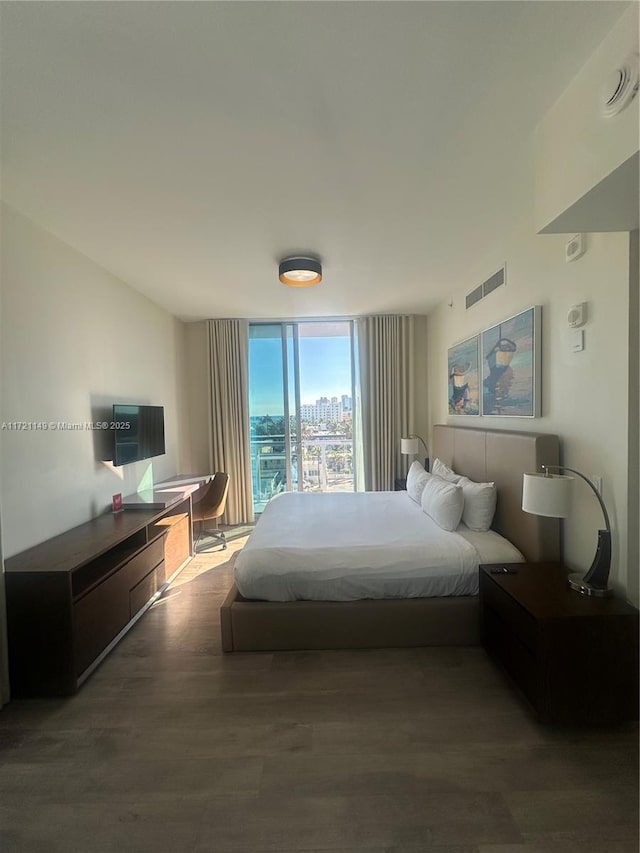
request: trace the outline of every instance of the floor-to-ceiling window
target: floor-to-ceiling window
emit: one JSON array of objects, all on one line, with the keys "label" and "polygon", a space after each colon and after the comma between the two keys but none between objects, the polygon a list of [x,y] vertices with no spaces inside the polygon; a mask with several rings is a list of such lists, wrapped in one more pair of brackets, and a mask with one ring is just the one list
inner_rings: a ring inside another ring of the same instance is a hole
[{"label": "floor-to-ceiling window", "polygon": [[253,323],[249,329],[249,382],[251,446],[254,508],[260,514],[269,498],[281,491],[352,491],[354,487],[353,415],[354,379],[353,324],[349,321],[307,321],[292,323]]}]

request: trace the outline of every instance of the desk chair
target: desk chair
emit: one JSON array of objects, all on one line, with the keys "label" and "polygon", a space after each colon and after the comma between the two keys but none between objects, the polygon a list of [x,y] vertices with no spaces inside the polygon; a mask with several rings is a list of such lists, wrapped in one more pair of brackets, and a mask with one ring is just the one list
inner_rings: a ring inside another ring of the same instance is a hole
[{"label": "desk chair", "polygon": [[[221,544],[223,550],[227,548],[227,544],[224,532],[217,530],[217,520],[223,515],[226,503],[229,483],[229,474],[218,472],[202,491],[202,497],[193,504],[192,511],[192,519],[194,524],[200,524],[199,532],[193,547],[196,554],[208,551]],[[216,521],[216,526],[215,530],[205,530],[204,525],[205,521]],[[204,537],[213,537],[213,542],[199,547],[200,539]]]}]

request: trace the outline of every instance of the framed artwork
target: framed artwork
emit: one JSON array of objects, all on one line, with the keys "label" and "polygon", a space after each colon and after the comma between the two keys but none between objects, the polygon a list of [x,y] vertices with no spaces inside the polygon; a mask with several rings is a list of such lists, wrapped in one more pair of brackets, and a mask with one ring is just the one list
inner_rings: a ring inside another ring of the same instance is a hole
[{"label": "framed artwork", "polygon": [[539,417],[541,412],[540,376],[541,346],[541,306],[534,306],[486,330],[481,333],[482,388],[482,414],[486,416],[515,417]]},{"label": "framed artwork", "polygon": [[479,383],[479,336],[475,335],[451,347],[448,351],[448,412],[452,415],[471,416],[480,414]]}]

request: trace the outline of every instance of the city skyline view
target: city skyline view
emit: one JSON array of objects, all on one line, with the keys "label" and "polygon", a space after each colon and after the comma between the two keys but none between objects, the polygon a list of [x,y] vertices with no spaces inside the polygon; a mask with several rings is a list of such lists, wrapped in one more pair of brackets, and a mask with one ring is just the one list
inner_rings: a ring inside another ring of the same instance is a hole
[{"label": "city skyline view", "polygon": [[[348,336],[315,337],[299,337],[300,405],[313,405],[322,397],[341,399],[344,394],[352,398],[351,375],[351,357],[350,340]],[[254,338],[250,342],[249,369],[249,383],[252,415],[281,415],[284,411],[283,389],[282,344],[278,333],[277,337]],[[289,383],[292,391],[293,376],[289,375]],[[289,345],[289,361],[293,361]]]},{"label": "city skyline view", "polygon": [[[249,328],[249,410],[251,442],[252,487],[255,513],[260,514],[270,499],[281,491],[353,491],[354,485],[352,422],[352,326],[351,322],[306,321],[298,323],[276,323],[252,324]],[[296,365],[299,379],[297,394],[295,377]]]}]

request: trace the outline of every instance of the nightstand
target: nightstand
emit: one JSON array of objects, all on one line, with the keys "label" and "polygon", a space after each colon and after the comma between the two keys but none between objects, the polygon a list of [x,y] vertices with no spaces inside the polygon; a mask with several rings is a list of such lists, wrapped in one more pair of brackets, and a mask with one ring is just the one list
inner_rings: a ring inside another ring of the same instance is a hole
[{"label": "nightstand", "polygon": [[[639,617],[637,609],[619,598],[597,598],[584,596],[568,587],[566,569],[559,563],[512,563],[480,566],[480,607],[482,643],[489,655],[504,668],[541,721],[573,724],[616,722],[638,719],[638,645]],[[491,571],[503,567],[513,569],[514,573]]]}]

